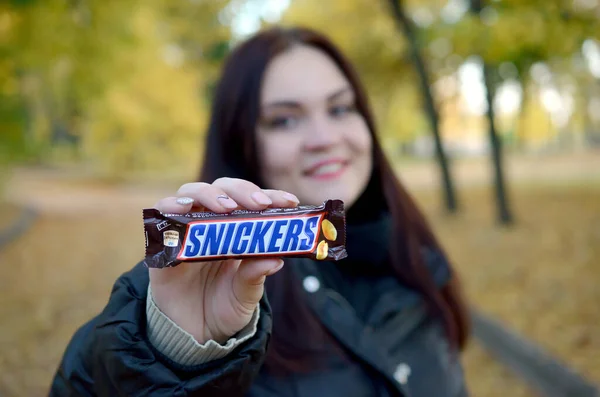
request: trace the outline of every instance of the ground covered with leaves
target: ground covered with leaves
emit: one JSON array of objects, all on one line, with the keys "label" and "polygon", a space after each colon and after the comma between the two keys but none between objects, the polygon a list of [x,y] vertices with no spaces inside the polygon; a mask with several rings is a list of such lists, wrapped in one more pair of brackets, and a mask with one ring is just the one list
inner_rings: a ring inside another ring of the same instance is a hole
[{"label": "ground covered with leaves", "polygon": [[[533,340],[595,382],[600,384],[600,307],[600,289],[598,285],[600,281],[600,187],[572,187],[568,189],[547,186],[523,188],[514,191],[512,196],[516,211],[516,226],[509,228],[498,228],[492,224],[493,209],[490,205],[489,191],[473,190],[464,193],[464,213],[456,217],[430,216],[431,220],[463,279],[467,295],[472,305],[500,319],[510,328]],[[491,365],[489,356],[483,353],[478,346],[472,346],[466,356],[468,380],[475,396],[524,396],[529,394],[497,365]],[[424,204],[432,197],[418,196]]]},{"label": "ground covered with leaves", "polygon": [[[452,216],[444,215],[439,209],[438,192],[430,189],[414,189],[415,196],[429,217],[462,277],[467,295],[473,305],[500,319],[511,328],[534,340],[595,382],[600,384],[600,287],[600,183],[585,182],[577,184],[515,184],[511,190],[511,201],[515,210],[516,225],[509,228],[498,227],[495,222],[490,190],[476,186],[460,189],[461,213]],[[25,173],[9,195],[10,202],[27,202],[40,208],[40,217],[29,232],[0,252],[0,321],[3,325],[0,335],[0,396],[25,396],[44,395],[65,347],[74,331],[104,306],[115,278],[135,264],[144,255],[140,208],[150,205],[165,192],[49,178],[38,173]],[[473,342],[465,355],[467,380],[473,396],[534,396],[521,381],[494,361],[477,343]],[[0,214],[14,216],[16,208],[3,204]],[[90,217],[101,210],[109,210],[100,216]]]}]

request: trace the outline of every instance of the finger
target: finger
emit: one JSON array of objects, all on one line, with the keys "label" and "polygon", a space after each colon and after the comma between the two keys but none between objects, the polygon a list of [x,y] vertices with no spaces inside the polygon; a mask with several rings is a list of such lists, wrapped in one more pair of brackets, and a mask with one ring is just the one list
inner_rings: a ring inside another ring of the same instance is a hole
[{"label": "finger", "polygon": [[278,208],[293,208],[298,206],[299,202],[298,198],[294,195],[285,191],[268,189],[261,190],[273,201],[271,207]]},{"label": "finger", "polygon": [[194,202],[193,199],[189,200],[182,200],[178,197],[168,197],[160,200],[154,205],[154,208],[158,209],[160,212],[165,213],[184,214],[190,211]]},{"label": "finger", "polygon": [[190,198],[194,200],[194,205],[203,207],[211,211],[220,213],[229,212],[237,208],[238,208],[238,203],[229,197],[227,193],[217,186],[200,182],[190,183],[181,186],[177,193],[182,198]]},{"label": "finger", "polygon": [[253,309],[256,304],[262,297],[264,290],[264,284],[266,277],[274,274],[282,268],[284,263],[282,259],[260,259],[256,260],[243,260],[240,265],[233,279],[233,291],[236,298],[240,304],[249,309]]},{"label": "finger", "polygon": [[256,210],[264,209],[273,204],[273,202],[270,197],[266,194],[255,184],[241,179],[229,178],[218,178],[212,185],[221,189],[230,197],[241,206],[247,209]]}]

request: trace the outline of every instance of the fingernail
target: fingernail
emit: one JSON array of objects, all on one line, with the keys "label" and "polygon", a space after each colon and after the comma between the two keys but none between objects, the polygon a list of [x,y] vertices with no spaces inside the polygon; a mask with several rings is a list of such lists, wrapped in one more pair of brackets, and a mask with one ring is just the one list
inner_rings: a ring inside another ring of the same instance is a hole
[{"label": "fingernail", "polygon": [[297,204],[299,204],[299,200],[295,195],[286,192],[286,193],[283,194],[283,197],[287,200],[293,202]]},{"label": "fingernail", "polygon": [[238,207],[238,204],[232,199],[226,196],[218,196],[217,199],[221,205],[225,208],[232,209],[234,209]]},{"label": "fingernail", "polygon": [[189,197],[180,197],[176,199],[176,202],[181,205],[184,206],[194,203],[194,199]]},{"label": "fingernail", "polygon": [[252,199],[257,203],[263,205],[271,205],[272,201],[265,193],[257,191],[251,194]]},{"label": "fingernail", "polygon": [[280,270],[284,265],[284,261],[282,260],[280,260],[281,263],[276,267],[268,272],[268,273],[265,275],[270,276],[274,274]]}]

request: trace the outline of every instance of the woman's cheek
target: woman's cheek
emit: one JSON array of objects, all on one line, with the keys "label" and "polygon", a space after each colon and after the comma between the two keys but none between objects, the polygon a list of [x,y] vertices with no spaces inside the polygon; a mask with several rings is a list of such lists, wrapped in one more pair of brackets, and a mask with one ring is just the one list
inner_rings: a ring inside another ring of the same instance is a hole
[{"label": "woman's cheek", "polygon": [[363,119],[359,117],[358,119],[353,120],[352,126],[346,130],[348,142],[349,142],[353,150],[354,151],[360,153],[370,153],[372,145],[372,138],[367,126]]},{"label": "woman's cheek", "polygon": [[270,141],[264,142],[263,146],[262,161],[265,174],[269,176],[270,178],[285,177],[290,173],[294,166],[298,164],[296,150],[299,150],[299,146],[294,144],[283,139],[279,140],[271,139]]}]

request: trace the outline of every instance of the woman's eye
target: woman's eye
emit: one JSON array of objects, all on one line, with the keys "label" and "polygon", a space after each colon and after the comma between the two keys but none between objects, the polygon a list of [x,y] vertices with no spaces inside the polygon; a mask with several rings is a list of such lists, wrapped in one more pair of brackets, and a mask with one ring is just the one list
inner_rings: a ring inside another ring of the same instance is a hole
[{"label": "woman's eye", "polygon": [[330,114],[335,117],[339,117],[345,115],[354,111],[355,109],[356,108],[352,105],[336,105],[338,106],[333,106],[330,110]]},{"label": "woman's eye", "polygon": [[282,116],[280,117],[275,117],[268,120],[265,123],[268,128],[275,129],[286,129],[294,127],[298,122],[297,118],[288,116]]}]

